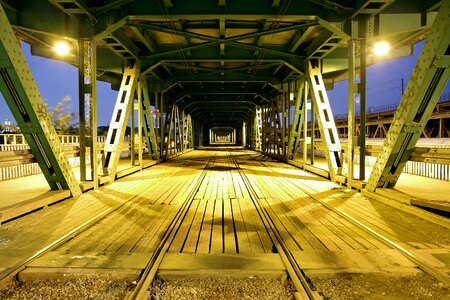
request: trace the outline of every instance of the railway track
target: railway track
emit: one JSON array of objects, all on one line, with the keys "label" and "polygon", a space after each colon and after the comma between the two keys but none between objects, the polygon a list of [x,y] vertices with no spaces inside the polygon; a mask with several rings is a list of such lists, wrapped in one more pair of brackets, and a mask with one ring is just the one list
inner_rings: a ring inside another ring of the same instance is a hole
[{"label": "railway track", "polygon": [[[134,194],[124,201],[99,212],[93,217],[72,229],[65,234],[48,243],[39,250],[22,259],[16,263],[5,268],[0,271],[0,287],[7,285],[15,277],[22,271],[26,269],[29,264],[53,250],[54,250],[62,246],[70,240],[72,240],[81,234],[94,226],[109,216],[114,212],[131,203],[139,196]],[[161,178],[166,178],[171,176],[184,167],[190,164],[194,159],[190,159],[185,161],[179,166],[169,173],[165,174]]]},{"label": "railway track", "polygon": [[304,274],[285,242],[273,221],[273,217],[264,206],[257,194],[252,184],[247,177],[244,171],[240,167],[235,157],[233,156],[233,160],[236,167],[249,192],[253,202],[267,229],[276,249],[284,263],[287,271],[297,291],[296,299],[321,299],[320,295],[310,287]]},{"label": "railway track", "polygon": [[215,161],[215,156],[208,161],[208,162],[197,180],[194,184],[192,189],[188,196],[176,213],[169,226],[152,255],[141,275],[140,279],[137,283],[133,291],[127,295],[127,299],[149,299],[149,292],[148,290],[155,276],[159,266],[171,242],[181,225],[183,219],[186,215],[191,205],[195,195],[200,187],[208,171],[208,167]]},{"label": "railway track", "polygon": [[[338,208],[333,206],[316,195],[320,192],[300,181],[296,182],[298,188],[309,197],[322,206],[331,211],[352,224],[371,235],[373,237],[387,246],[396,250],[416,265],[424,272],[430,275],[447,286],[450,286],[450,277],[444,272],[435,267],[425,260],[415,255],[406,248],[391,240],[349,214]],[[259,200],[258,205],[263,206],[262,210],[271,218],[275,217],[268,212],[267,208],[267,204],[263,204]],[[265,169],[269,169],[276,173],[278,171],[259,160],[254,160],[259,162]],[[251,190],[252,188],[252,183],[246,178],[246,182]],[[245,178],[245,172],[240,170],[241,175]],[[256,194],[254,198],[259,198]]]},{"label": "railway track", "polygon": [[[133,289],[127,293],[126,299],[148,299],[151,285],[165,256],[178,233],[189,212],[192,218],[193,201],[208,176],[214,177],[214,170],[221,174],[225,169],[236,175],[249,195],[257,217],[261,219],[267,233],[283,264],[296,290],[295,295],[297,299],[321,299],[320,294],[311,287],[306,276],[292,250],[291,244],[287,242],[286,233],[281,230],[277,214],[265,197],[270,197],[270,195],[262,196],[257,183],[252,177],[252,173],[246,174],[247,167],[239,164],[239,157],[230,152],[223,157],[230,162],[230,167],[224,168],[220,163],[216,166],[217,156],[207,158],[197,165],[198,173],[194,180],[190,179],[188,186],[183,194],[183,198],[168,210],[163,232],[157,238],[155,245],[145,258],[146,264],[140,271],[139,279]],[[73,249],[76,245],[76,238],[83,239],[82,234],[115,212],[123,208],[138,200],[140,194],[135,194],[126,201],[101,212],[84,223],[20,262],[0,272],[2,280],[15,276],[26,268],[32,262],[53,250],[64,247],[71,241]],[[369,234],[382,243],[399,251],[421,269],[445,284],[449,284],[447,275],[414,255],[404,248],[375,231],[353,217],[328,203],[317,196],[318,191],[297,179],[296,183],[300,190],[319,205],[336,214],[343,219]],[[188,167],[194,159],[186,161],[164,177],[172,176],[182,169]],[[276,173],[276,168],[269,165],[260,160],[251,160],[266,170]],[[240,255],[240,246],[236,240],[236,255]],[[217,184],[220,180],[210,180],[208,184]],[[225,217],[222,205],[222,227]],[[283,176],[279,176],[281,182],[288,181]],[[184,243],[183,242],[179,253],[183,252]],[[224,254],[225,245],[221,247]],[[210,244],[209,253],[212,253]],[[249,170],[255,172],[256,168]],[[211,230],[211,243],[212,241],[212,228]],[[187,235],[183,239],[187,241]]]},{"label": "railway track", "polygon": [[[275,247],[282,260],[291,279],[297,291],[295,294],[296,299],[322,299],[319,294],[311,289],[303,273],[288,249],[273,223],[271,222],[270,217],[257,201],[257,197],[251,185],[235,159],[232,154],[229,154],[244,183],[254,202],[256,208],[263,221]],[[159,266],[173,239],[181,225],[183,220],[186,216],[196,193],[205,178],[208,171],[208,166],[207,166],[196,183],[189,196],[185,201],[173,220],[169,229],[161,240],[156,250],[143,273],[133,292],[128,295],[127,299],[148,299],[149,295],[148,289],[157,273]],[[210,166],[211,160],[208,164]]]}]

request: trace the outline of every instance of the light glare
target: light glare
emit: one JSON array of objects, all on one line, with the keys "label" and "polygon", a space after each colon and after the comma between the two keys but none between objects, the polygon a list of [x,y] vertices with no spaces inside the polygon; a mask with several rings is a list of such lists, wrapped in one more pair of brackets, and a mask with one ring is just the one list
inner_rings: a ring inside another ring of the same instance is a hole
[{"label": "light glare", "polygon": [[68,55],[70,51],[70,49],[69,45],[65,42],[60,41],[60,42],[55,43],[54,48],[55,53],[62,56]]},{"label": "light glare", "polygon": [[373,49],[373,53],[378,56],[382,56],[388,54],[390,50],[390,46],[387,42],[381,41],[375,43]]}]

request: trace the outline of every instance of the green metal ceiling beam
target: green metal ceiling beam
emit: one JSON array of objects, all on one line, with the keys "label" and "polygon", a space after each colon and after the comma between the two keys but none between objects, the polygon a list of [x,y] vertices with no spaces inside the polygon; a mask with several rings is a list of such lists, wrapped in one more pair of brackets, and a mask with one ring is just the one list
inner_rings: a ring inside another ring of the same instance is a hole
[{"label": "green metal ceiling beam", "polygon": [[293,30],[297,30],[307,28],[311,26],[318,25],[318,21],[313,21],[305,23],[283,26],[277,27],[279,28],[263,31],[261,31],[239,35],[227,38],[218,38],[202,34],[186,31],[171,29],[166,27],[130,21],[129,20],[128,25],[142,28],[181,36],[199,39],[218,44],[222,43],[226,43],[252,38],[256,38],[261,36],[279,33]]},{"label": "green metal ceiling beam", "polygon": [[88,8],[94,13],[95,13],[99,14],[107,11],[110,10],[118,8],[127,4],[134,1],[135,0],[116,0],[102,6],[98,7],[92,7]]},{"label": "green metal ceiling beam", "polygon": [[335,2],[337,1],[319,0],[308,0],[308,1],[319,5],[325,8],[327,8],[335,11],[341,14],[347,15],[351,13],[354,9],[350,7],[345,7]]},{"label": "green metal ceiling beam", "polygon": [[151,53],[155,53],[157,50],[157,48],[154,42],[142,30],[138,28],[131,26],[130,28],[136,36],[144,45]]}]

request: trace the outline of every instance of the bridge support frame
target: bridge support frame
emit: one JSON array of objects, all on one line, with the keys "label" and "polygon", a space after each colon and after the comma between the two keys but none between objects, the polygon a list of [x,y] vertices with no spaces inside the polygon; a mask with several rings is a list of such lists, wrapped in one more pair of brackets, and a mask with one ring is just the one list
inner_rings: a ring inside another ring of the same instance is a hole
[{"label": "bridge support frame", "polygon": [[86,181],[87,175],[87,171],[86,166],[87,162],[86,157],[86,148],[90,147],[90,167],[91,179],[94,184],[94,188],[98,188],[98,160],[97,137],[97,110],[96,87],[96,47],[95,42],[91,39],[86,39],[80,37],[78,41],[79,61],[78,71],[79,85],[79,131],[80,137],[79,141],[80,155],[80,177],[81,181]]},{"label": "bridge support frame", "polygon": [[313,103],[317,112],[319,129],[324,146],[324,150],[331,180],[336,182],[336,175],[340,175],[342,171],[341,154],[341,147],[335,123],[325,87],[323,81],[318,60],[309,60],[307,63],[308,66],[307,71],[307,78],[311,93]]},{"label": "bridge support frame", "polygon": [[159,156],[157,136],[154,126],[154,122],[153,117],[151,110],[150,99],[150,94],[145,76],[141,75],[138,85],[141,98],[140,105],[141,103],[141,112],[143,127],[149,153],[153,160],[159,160],[160,156]]},{"label": "bridge support frame", "polygon": [[253,126],[253,133],[252,146],[255,151],[261,151],[262,149],[262,109],[259,105],[255,107],[255,112]]},{"label": "bridge support frame", "polygon": [[371,191],[381,187],[393,187],[396,183],[436,104],[448,80],[450,73],[450,57],[448,53],[450,42],[450,20],[448,16],[450,12],[450,1],[443,1],[422,50],[395,115],[367,184],[366,188]]},{"label": "bridge support frame", "polygon": [[295,82],[292,90],[294,94],[294,113],[292,125],[289,132],[288,147],[287,153],[288,155],[288,159],[295,159],[297,154],[298,149],[300,142],[301,133],[305,116],[306,109],[304,109],[305,101],[306,101],[303,97],[304,77]]},{"label": "bridge support frame", "polygon": [[63,151],[60,141],[45,104],[38,90],[32,75],[23,55],[20,45],[9,22],[4,10],[0,5],[0,49],[0,89],[11,111],[23,134],[51,189],[56,190],[69,189],[73,196],[81,194],[81,190],[69,163]]},{"label": "bridge support frame", "polygon": [[110,125],[105,143],[103,157],[102,161],[103,165],[103,174],[110,176],[111,180],[114,180],[116,173],[121,151],[122,143],[124,137],[129,115],[133,105],[135,92],[139,75],[139,67],[137,61],[131,66],[127,66],[125,69],[122,81],[111,120]]}]

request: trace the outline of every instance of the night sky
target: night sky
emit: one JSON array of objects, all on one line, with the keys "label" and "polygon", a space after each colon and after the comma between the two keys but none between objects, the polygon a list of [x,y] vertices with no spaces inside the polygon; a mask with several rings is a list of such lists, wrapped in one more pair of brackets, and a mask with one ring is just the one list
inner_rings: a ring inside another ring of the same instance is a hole
[{"label": "night sky", "polygon": [[[54,107],[59,101],[66,96],[71,97],[70,105],[73,112],[78,115],[78,79],[77,68],[69,64],[31,55],[29,45],[22,43],[23,52],[43,98],[47,102],[50,107]],[[415,46],[413,55],[376,64],[369,67],[367,73],[367,108],[383,105],[400,102],[401,97],[401,83],[403,77],[405,88],[423,44],[422,41]],[[111,90],[109,83],[97,81],[98,121],[99,126],[109,124],[115,101],[117,96],[117,92]],[[347,113],[347,81],[343,81],[335,84],[334,89],[328,92],[330,102],[334,115]],[[2,95],[0,93],[0,122],[3,124],[6,118],[15,123]],[[448,83],[444,92],[450,92],[450,86]],[[79,122],[76,117],[73,123]]]}]

